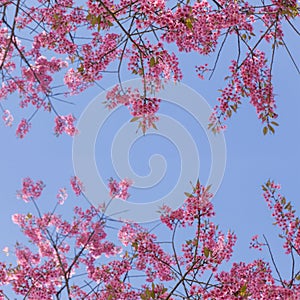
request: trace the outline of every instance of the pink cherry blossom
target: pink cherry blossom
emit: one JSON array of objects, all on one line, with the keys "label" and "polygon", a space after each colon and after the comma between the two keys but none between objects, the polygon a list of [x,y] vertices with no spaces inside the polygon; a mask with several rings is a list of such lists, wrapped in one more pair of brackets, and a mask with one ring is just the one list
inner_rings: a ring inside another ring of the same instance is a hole
[{"label": "pink cherry blossom", "polygon": [[[245,98],[255,107],[259,119],[264,123],[267,131],[273,132],[276,125],[272,123],[277,115],[272,82],[272,62],[266,62],[265,55],[266,47],[262,46],[264,40],[273,52],[284,44],[283,39],[286,25],[292,27],[291,20],[299,16],[296,0],[290,1],[271,1],[269,5],[257,6],[251,3],[230,1],[211,2],[207,1],[183,3],[174,6],[162,0],[146,2],[142,0],[132,2],[125,0],[119,1],[99,1],[86,1],[85,6],[73,1],[60,1],[52,3],[31,3],[25,6],[20,3],[16,4],[16,18],[9,18],[5,15],[13,11],[13,1],[2,1],[3,18],[0,22],[0,42],[3,46],[0,50],[0,69],[3,70],[0,92],[0,99],[5,99],[16,92],[21,97],[20,106],[24,108],[32,105],[38,110],[46,110],[50,102],[53,109],[58,95],[68,96],[80,93],[102,79],[106,73],[117,73],[119,79],[126,68],[132,74],[141,78],[144,84],[144,90],[139,92],[139,97],[133,97],[131,102],[121,97],[107,106],[111,108],[118,104],[125,104],[132,114],[139,118],[139,125],[143,132],[156,125],[159,102],[155,98],[151,99],[149,91],[159,91],[167,81],[178,82],[184,78],[178,58],[180,52],[197,54],[199,58],[215,55],[218,62],[220,45],[226,44],[228,36],[235,36],[238,41],[237,57],[229,68],[228,85],[222,89],[216,114],[217,120],[211,127],[217,131],[226,129],[223,122],[235,112]],[[204,64],[195,68],[200,77],[215,71],[216,67]],[[56,77],[63,78],[64,87],[56,83]]]},{"label": "pink cherry blossom", "polygon": [[11,114],[9,110],[5,109],[7,110],[4,110],[2,118],[6,126],[7,126],[11,127],[13,123],[14,118],[12,114]]},{"label": "pink cherry blossom", "polygon": [[31,128],[31,123],[29,123],[26,119],[22,119],[17,128],[16,132],[16,136],[22,139],[23,138],[24,138],[27,133],[28,133],[30,128]]},{"label": "pink cherry blossom", "polygon": [[72,115],[68,115],[66,116],[57,116],[55,119],[55,126],[54,131],[57,136],[61,135],[64,131],[67,135],[73,136],[79,133],[74,124],[74,123],[76,120],[76,118]]},{"label": "pink cherry blossom", "polygon": [[[210,129],[218,133],[226,128],[225,122],[247,102],[254,107],[257,117],[264,126],[263,133],[273,132],[278,114],[273,84],[273,58],[277,49],[283,46],[289,51],[284,40],[287,27],[297,33],[296,25],[300,15],[298,2],[294,0],[274,0],[260,4],[232,0],[208,1],[181,1],[173,3],[162,0],[103,0],[79,2],[71,0],[43,1],[18,1],[0,0],[0,66],[1,76],[0,95],[2,118],[6,126],[12,126],[14,116],[20,113],[4,109],[6,102],[17,99],[20,110],[33,111],[29,118],[22,117],[16,129],[16,136],[23,139],[29,131],[37,113],[54,113],[54,133],[58,136],[63,133],[72,136],[78,133],[75,124],[76,119],[71,113],[61,114],[56,104],[97,84],[111,73],[120,83],[107,93],[105,107],[111,109],[124,105],[143,132],[156,127],[161,100],[154,96],[169,82],[178,82],[192,74],[182,72],[184,60],[178,60],[188,54],[199,60],[195,73],[202,79],[212,76],[217,69],[222,48],[230,38],[237,41],[236,57],[229,57],[226,81],[210,119]],[[249,262],[230,262],[237,239],[233,231],[221,228],[216,224],[212,192],[198,181],[185,196],[183,205],[175,210],[165,205],[161,209],[161,222],[157,228],[126,222],[115,222],[105,215],[105,207],[75,207],[71,218],[66,219],[56,212],[58,205],[50,212],[43,212],[35,200],[41,197],[45,186],[41,180],[35,181],[28,177],[22,180],[22,186],[17,195],[25,202],[31,202],[36,211],[14,214],[11,221],[21,229],[24,239],[9,250],[9,263],[0,262],[0,299],[8,299],[7,290],[14,296],[29,299],[118,299],[122,300],[133,299],[300,299],[300,270],[297,264],[300,253],[300,221],[292,204],[282,195],[280,185],[270,180],[263,187],[263,195],[283,242],[283,248],[291,264],[291,275],[287,278],[281,275],[271,256],[270,263],[259,258]],[[129,179],[120,180],[110,179],[108,185],[110,197],[128,200],[128,190],[132,183]],[[121,83],[124,71],[141,79],[142,89],[124,88]],[[254,235],[250,242],[251,248],[270,251],[267,238]],[[75,195],[85,197],[83,183],[75,176],[69,180]],[[66,188],[59,188],[55,201],[62,205],[68,197]],[[208,56],[217,59],[212,66],[203,61]],[[168,236],[166,240],[161,240],[161,232]],[[266,59],[270,51],[271,60]]]},{"label": "pink cherry blossom", "polygon": [[59,204],[62,205],[63,205],[66,200],[68,197],[68,195],[66,191],[66,188],[60,188],[58,193],[56,197],[58,201]]},{"label": "pink cherry blossom", "polygon": [[288,202],[284,196],[279,193],[281,186],[272,181],[269,180],[266,184],[262,186],[264,192],[263,196],[267,203],[269,208],[272,212],[272,216],[275,220],[275,224],[280,228],[281,232],[280,236],[284,241],[283,247],[288,255],[293,251],[296,251],[297,254],[300,255],[300,220],[292,206],[291,202]]},{"label": "pink cherry blossom", "polygon": [[74,176],[72,178],[71,176],[70,183],[72,188],[76,196],[79,196],[82,192],[84,188],[82,183],[78,177]]},{"label": "pink cherry blossom", "polygon": [[22,189],[17,192],[17,196],[26,202],[30,202],[29,201],[38,199],[40,197],[43,190],[45,186],[45,184],[40,180],[36,182],[34,182],[31,178],[27,177],[22,180]]},{"label": "pink cherry blossom", "polygon": [[130,195],[128,192],[128,188],[132,185],[132,181],[129,179],[124,179],[122,180],[118,183],[115,179],[111,178],[110,179],[108,185],[110,192],[109,192],[111,197],[114,198],[119,198],[125,200],[127,200],[128,199]]},{"label": "pink cherry blossom", "polygon": [[[184,294],[188,299],[197,299],[200,294],[205,299],[230,299],[245,298],[258,299],[267,297],[274,300],[283,297],[287,299],[297,299],[300,295],[300,289],[296,281],[297,273],[294,273],[294,281],[284,280],[277,282],[269,264],[259,259],[249,263],[235,262],[224,271],[222,264],[231,258],[236,240],[235,234],[230,231],[224,232],[213,222],[214,210],[211,201],[212,196],[208,187],[203,187],[198,180],[191,193],[186,193],[187,197],[183,206],[173,212],[167,205],[163,209],[162,221],[171,237],[169,242],[161,242],[155,233],[138,224],[130,223],[121,224],[117,231],[110,232],[109,220],[93,206],[85,210],[75,206],[73,219],[65,220],[54,212],[43,213],[39,210],[34,214],[14,214],[11,220],[21,228],[23,233],[30,241],[31,248],[17,242],[15,250],[16,265],[0,263],[0,285],[7,285],[18,295],[34,299],[40,298],[51,299],[56,295],[76,298],[96,299],[145,299],[150,295],[156,299],[176,299],[176,295],[182,293],[181,285],[185,285]],[[264,187],[264,192],[271,209],[275,208],[272,203],[278,198],[275,192],[281,187],[270,180]],[[38,183],[25,179],[25,192],[31,198],[33,187],[28,190],[27,186],[35,187]],[[72,181],[79,196],[83,187],[79,187],[79,181],[75,176]],[[133,283],[135,276],[142,276],[138,286]],[[109,234],[117,235],[117,242],[113,244]],[[289,245],[295,245],[294,252],[298,244],[291,239]],[[208,282],[204,279],[207,274],[210,274]],[[129,182],[125,181],[123,185],[127,188]],[[178,245],[174,244],[181,235]],[[286,223],[278,223],[279,228]],[[285,238],[292,237],[289,232]],[[257,235],[251,241],[257,241]],[[89,285],[84,284],[88,279]],[[64,193],[65,189],[59,191]]]}]

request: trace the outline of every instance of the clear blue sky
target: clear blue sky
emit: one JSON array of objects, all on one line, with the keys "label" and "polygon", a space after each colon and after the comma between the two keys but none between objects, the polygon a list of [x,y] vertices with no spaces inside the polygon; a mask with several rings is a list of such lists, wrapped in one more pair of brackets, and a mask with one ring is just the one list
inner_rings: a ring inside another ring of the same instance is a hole
[{"label": "clear blue sky", "polygon": [[[261,123],[257,120],[254,108],[245,101],[235,116],[228,122],[228,129],[225,134],[227,147],[227,164],[224,178],[221,186],[213,201],[216,209],[216,221],[224,231],[231,229],[235,231],[238,237],[233,259],[250,261],[257,257],[268,257],[266,252],[260,253],[249,249],[250,238],[255,234],[265,234],[269,239],[279,266],[284,272],[288,272],[289,258],[284,255],[267,206],[263,199],[260,187],[269,177],[282,184],[282,191],[300,213],[299,194],[300,145],[299,136],[300,129],[299,120],[300,105],[299,98],[299,77],[285,51],[281,49],[276,53],[274,69],[274,82],[278,108],[280,126],[274,135],[263,136]],[[16,197],[16,190],[21,187],[21,179],[28,176],[35,180],[42,179],[47,185],[39,202],[40,207],[46,211],[54,206],[58,188],[67,186],[70,196],[66,203],[58,212],[70,217],[74,205],[86,205],[82,199],[76,199],[69,186],[69,178],[73,175],[72,156],[72,138],[65,135],[57,138],[53,135],[54,115],[41,112],[34,117],[32,128],[25,140],[20,140],[15,137],[15,128],[6,128],[0,123],[1,144],[0,195],[2,206],[1,212],[0,249],[6,246],[12,248],[16,241],[22,241],[22,235],[11,221],[11,214],[18,212],[27,212],[33,210],[33,206],[24,203]],[[232,45],[228,44],[212,80],[199,81],[194,71],[194,65],[203,63],[204,59],[191,54],[181,55],[181,66],[184,72],[183,82],[196,90],[214,107],[218,94],[217,89],[224,87],[223,79],[226,74],[228,61],[232,52]],[[177,155],[167,141],[152,136],[146,137],[138,141],[131,155],[134,159],[132,167],[142,174],[147,174],[147,152],[153,154],[161,151],[169,162],[168,184],[172,183],[180,167]],[[76,105],[55,104],[61,114],[73,113],[78,118],[87,104],[101,91],[96,86],[70,99]],[[209,155],[208,146],[202,138],[203,145],[199,145],[201,162],[203,161],[200,178],[207,178]],[[30,116],[30,111],[15,109],[19,98],[15,95],[7,101],[7,107],[11,109],[16,120]],[[285,38],[298,63],[300,63],[297,53],[299,46],[296,34],[291,33]],[[96,146],[96,155],[105,160],[110,160],[102,157],[105,153],[102,142],[98,138]],[[116,83],[116,78],[110,75],[100,84],[107,89]],[[115,175],[108,164],[101,172],[105,179]],[[115,126],[110,126],[102,138],[107,139],[113,135]],[[130,119],[128,112],[124,109],[122,117]],[[6,257],[0,250],[0,259],[6,261]],[[163,193],[166,186],[162,185],[158,193]],[[164,108],[165,112],[173,115],[169,108]],[[127,73],[123,80],[131,78]],[[147,194],[144,199],[151,199]],[[111,123],[117,125],[117,121]]]}]

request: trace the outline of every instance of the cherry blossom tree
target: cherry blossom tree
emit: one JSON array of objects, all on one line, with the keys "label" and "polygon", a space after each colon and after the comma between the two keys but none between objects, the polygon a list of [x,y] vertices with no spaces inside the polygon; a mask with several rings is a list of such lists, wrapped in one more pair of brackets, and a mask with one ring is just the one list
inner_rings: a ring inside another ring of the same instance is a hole
[{"label": "cherry blossom tree", "polygon": [[[14,116],[5,108],[4,100],[11,94],[17,93],[20,97],[20,107],[33,107],[32,116],[22,119],[16,130],[17,137],[23,138],[29,130],[34,115],[42,110],[55,113],[55,126],[54,131],[58,135],[64,132],[72,136],[77,133],[74,127],[75,118],[71,115],[63,116],[55,108],[56,101],[66,101],[64,97],[79,93],[100,81],[106,73],[116,73],[120,81],[124,69],[143,79],[144,83],[143,91],[124,90],[120,84],[108,98],[107,106],[126,105],[144,132],[157,121],[156,113],[159,107],[159,99],[148,96],[150,89],[161,89],[165,81],[179,82],[183,76],[179,65],[178,54],[169,51],[169,45],[174,45],[179,52],[194,52],[202,56],[215,54],[216,58],[214,66],[202,65],[196,67],[196,71],[201,79],[214,73],[224,45],[232,35],[236,40],[236,55],[229,67],[226,87],[221,87],[221,94],[211,119],[212,130],[218,131],[225,128],[224,121],[238,109],[244,99],[248,99],[255,108],[259,119],[265,124],[263,133],[273,132],[277,115],[272,82],[272,69],[277,47],[284,47],[298,71],[298,67],[285,41],[283,26],[288,25],[294,32],[296,38],[299,33],[295,24],[300,12],[297,1],[274,0],[255,5],[245,1],[177,1],[169,3],[163,0],[147,1],[73,1],[69,0],[53,1],[16,1],[2,0],[0,10],[1,17],[0,26],[0,65],[2,85],[0,95],[4,123],[10,127]],[[55,80],[57,74],[63,74],[64,86]],[[269,61],[263,49],[269,46],[271,53]]]},{"label": "cherry blossom tree", "polygon": [[[243,1],[180,1],[168,2],[161,0],[114,1],[104,0],[77,2],[70,0],[42,1],[0,0],[0,69],[1,73],[0,106],[3,112],[2,118],[6,126],[13,126],[13,113],[6,108],[6,98],[18,93],[21,108],[32,107],[31,117],[24,117],[16,127],[16,136],[23,139],[31,128],[35,115],[43,111],[54,114],[54,131],[57,136],[63,133],[73,136],[77,133],[73,114],[61,115],[55,105],[99,82],[113,72],[120,82],[107,95],[106,107],[110,109],[120,105],[126,106],[142,131],[155,126],[161,100],[150,96],[150,91],[162,89],[164,83],[170,81],[179,82],[183,77],[178,56],[179,52],[194,52],[201,56],[216,55],[213,66],[195,65],[196,73],[201,80],[214,74],[223,48],[228,39],[236,39],[236,55],[229,64],[226,87],[222,87],[209,127],[216,132],[225,129],[225,122],[247,99],[255,107],[257,115],[263,124],[263,133],[274,132],[277,116],[272,81],[272,73],[276,52],[279,47],[285,48],[292,64],[299,70],[284,38],[284,26],[290,28],[297,38],[299,31],[295,24],[299,17],[298,1],[276,0],[254,4]],[[249,263],[235,262],[226,272],[222,265],[231,258],[237,237],[234,232],[221,230],[213,220],[215,213],[209,188],[201,185],[199,181],[186,194],[184,205],[176,210],[161,206],[161,224],[169,234],[169,240],[161,241],[155,231],[130,222],[117,223],[105,215],[105,207],[75,208],[72,220],[65,219],[57,213],[57,208],[70,198],[67,188],[59,188],[53,212],[40,212],[38,201],[42,201],[45,184],[26,177],[17,196],[35,207],[35,213],[13,215],[12,220],[28,239],[28,244],[17,243],[14,249],[5,248],[5,252],[14,254],[16,263],[0,262],[1,299],[9,299],[10,291],[25,299],[260,299],[300,299],[300,271],[298,262],[300,253],[300,222],[292,205],[279,191],[280,185],[268,180],[262,187],[263,196],[279,230],[285,253],[291,257],[291,278],[283,278],[274,260],[272,250],[266,237],[253,236],[250,247],[269,252],[271,264],[261,259]],[[111,178],[109,182],[111,201],[117,196],[125,200],[129,197],[130,179],[119,182]],[[143,91],[122,88],[121,79],[125,71],[143,79]],[[69,182],[76,196],[85,198],[84,187],[76,176]],[[177,48],[178,54],[169,50],[171,46]],[[270,57],[264,50],[270,48]],[[63,86],[57,78],[63,78]]]},{"label": "cherry blossom tree", "polygon": [[[74,207],[74,218],[69,222],[56,213],[57,206],[69,200],[65,189],[59,189],[55,208],[52,212],[41,213],[38,206],[44,186],[42,181],[35,182],[29,178],[25,178],[19,193],[20,198],[36,207],[36,214],[13,214],[12,219],[20,228],[29,241],[28,245],[16,244],[14,251],[17,260],[15,265],[0,263],[1,299],[7,299],[6,291],[8,287],[16,294],[29,299],[193,299],[298,299],[300,295],[300,272],[299,265],[295,264],[300,253],[300,222],[291,204],[279,192],[280,186],[270,181],[262,186],[263,195],[274,217],[276,226],[280,229],[285,251],[292,259],[292,273],[290,279],[283,279],[274,262],[277,274],[273,274],[269,263],[259,259],[249,263],[235,262],[229,271],[222,270],[222,264],[230,259],[237,237],[232,231],[223,232],[213,221],[215,213],[211,199],[213,195],[198,181],[190,194],[186,193],[186,198],[183,206],[173,212],[167,205],[161,208],[161,221],[169,233],[169,241],[160,241],[156,234],[138,224],[126,222],[110,233],[115,235],[117,230],[117,241],[113,242],[108,229],[113,221],[104,215],[105,209],[97,209],[93,206],[85,210],[79,207]],[[122,190],[122,195],[127,198],[128,181],[117,182],[111,181],[111,194],[116,195],[116,190]],[[83,187],[78,178],[71,178],[71,184],[75,195],[85,197]],[[272,257],[271,250],[266,238],[261,243],[256,235],[251,242],[251,247],[259,249],[266,247]],[[181,242],[179,237],[183,231],[185,238]]]}]

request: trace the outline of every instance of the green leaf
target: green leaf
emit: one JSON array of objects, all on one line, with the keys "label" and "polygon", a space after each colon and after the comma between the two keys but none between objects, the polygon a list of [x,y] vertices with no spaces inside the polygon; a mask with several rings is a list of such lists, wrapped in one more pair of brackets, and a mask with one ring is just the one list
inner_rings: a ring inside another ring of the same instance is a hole
[{"label": "green leaf", "polygon": [[140,119],[140,117],[133,117],[130,121],[130,122],[134,122]]},{"label": "green leaf", "polygon": [[97,23],[97,17],[96,17],[93,15],[91,15],[90,20],[92,26],[95,26]]},{"label": "green leaf", "polygon": [[206,246],[204,249],[204,254],[206,258],[208,258],[210,253],[210,251]]},{"label": "green leaf", "polygon": [[193,197],[193,195],[189,193],[185,192],[183,193],[188,197]]},{"label": "green leaf", "polygon": [[237,104],[233,104],[235,105],[231,105],[230,107],[235,113],[237,110]]},{"label": "green leaf", "polygon": [[32,214],[31,213],[27,213],[26,218],[27,219],[31,219],[32,218]]},{"label": "green leaf", "polygon": [[288,202],[284,208],[285,209],[290,211],[292,208],[292,206],[290,202]]},{"label": "green leaf", "polygon": [[153,123],[152,122],[152,127],[156,130],[158,130],[155,124]]},{"label": "green leaf", "polygon": [[268,131],[268,127],[265,126],[263,129],[263,134],[266,135]]},{"label": "green leaf", "polygon": [[152,67],[156,65],[156,61],[154,57],[151,57],[149,64],[151,68]]},{"label": "green leaf", "polygon": [[84,70],[84,68],[82,64],[80,64],[80,65],[77,69],[78,72],[82,74],[83,74]]},{"label": "green leaf", "polygon": [[268,128],[274,135],[275,131],[274,128],[269,124],[268,123]]},{"label": "green leaf", "polygon": [[271,121],[271,125],[272,124],[275,126],[279,126],[279,124],[277,122],[273,121]]},{"label": "green leaf", "polygon": [[206,191],[209,191],[211,188],[212,184],[211,184],[206,187]]},{"label": "green leaf", "polygon": [[187,19],[186,19],[185,23],[188,28],[191,29],[193,28],[192,20],[189,18]]},{"label": "green leaf", "polygon": [[87,21],[91,21],[92,15],[89,13],[86,18]]},{"label": "green leaf", "polygon": [[247,289],[247,285],[246,284],[244,285],[240,288],[239,294],[242,296],[246,296],[247,295],[246,291]]},{"label": "green leaf", "polygon": [[137,242],[133,242],[131,246],[133,247],[136,252],[138,248],[138,243]]}]

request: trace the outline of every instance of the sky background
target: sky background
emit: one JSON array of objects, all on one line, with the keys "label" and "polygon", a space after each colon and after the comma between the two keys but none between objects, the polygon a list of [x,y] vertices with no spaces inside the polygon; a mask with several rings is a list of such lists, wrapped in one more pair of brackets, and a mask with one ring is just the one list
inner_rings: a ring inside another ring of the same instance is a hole
[{"label": "sky background", "polygon": [[[229,121],[225,135],[227,147],[227,162],[225,174],[222,184],[213,200],[216,212],[215,220],[223,231],[234,230],[238,237],[232,261],[245,261],[249,262],[255,258],[268,258],[267,253],[248,249],[250,240],[254,234],[266,235],[275,254],[275,258],[283,274],[289,274],[290,258],[283,254],[282,243],[277,237],[278,232],[272,224],[272,218],[262,195],[261,185],[270,178],[282,184],[282,192],[294,205],[298,212],[300,211],[299,196],[300,177],[299,172],[300,167],[299,114],[300,110],[299,93],[299,75],[293,66],[284,49],[279,49],[276,54],[274,68],[274,83],[279,116],[278,121],[280,125],[274,135],[263,136],[261,123],[256,116],[255,110],[246,99],[238,111]],[[67,187],[70,196],[63,207],[59,207],[58,212],[68,218],[72,217],[72,210],[75,205],[87,206],[83,199],[75,197],[69,185],[69,179],[73,175],[72,156],[72,138],[64,135],[57,138],[53,133],[54,123],[54,115],[43,112],[37,114],[32,121],[32,128],[24,140],[17,139],[15,135],[16,125],[21,118],[30,116],[30,111],[17,109],[18,96],[14,95],[7,100],[5,107],[11,109],[16,121],[12,128],[6,128],[3,123],[0,124],[1,146],[0,191],[1,211],[0,250],[7,245],[11,250],[16,241],[22,241],[23,237],[18,228],[11,220],[11,214],[33,211],[34,207],[16,198],[16,192],[21,186],[21,179],[28,176],[35,180],[41,179],[47,184],[42,196],[38,201],[42,210],[46,211],[52,209],[56,202],[56,195],[59,187]],[[180,163],[176,149],[167,140],[151,135],[138,138],[130,155],[132,166],[138,174],[145,175],[148,171],[148,159],[152,154],[159,153],[165,156],[168,163],[167,176],[161,186],[157,186],[156,195],[164,194],[176,180],[176,175],[180,170]],[[195,71],[195,64],[200,65],[208,60],[212,62],[213,58],[200,58],[193,54],[180,54],[180,63],[184,76],[183,82],[194,89],[206,99],[212,107],[217,103],[218,89],[226,86],[223,79],[226,75],[228,63],[233,57],[234,42],[229,41],[220,60],[215,74],[211,80],[198,80]],[[115,120],[110,120],[96,142],[96,161],[100,165],[106,162],[100,172],[104,180],[115,175],[110,162],[110,158],[106,156],[109,142],[117,129],[120,120],[132,119],[127,110],[123,109]],[[162,105],[162,112],[183,121],[197,141],[201,161],[200,180],[206,181],[210,164],[209,146],[202,129],[191,121],[189,117]],[[92,87],[81,94],[70,98],[74,105],[56,103],[56,109],[63,115],[72,112],[78,119],[88,103],[102,90],[98,87]],[[299,45],[296,34],[288,31],[286,38],[287,43],[296,60],[300,64],[298,55]],[[107,89],[117,83],[117,79],[112,75],[107,75],[100,84]],[[152,192],[144,195],[138,194],[142,201],[150,201]],[[0,251],[0,260],[10,260],[11,256],[7,257]],[[123,80],[132,78],[129,74],[123,73]],[[131,192],[134,198],[133,188]]]}]

